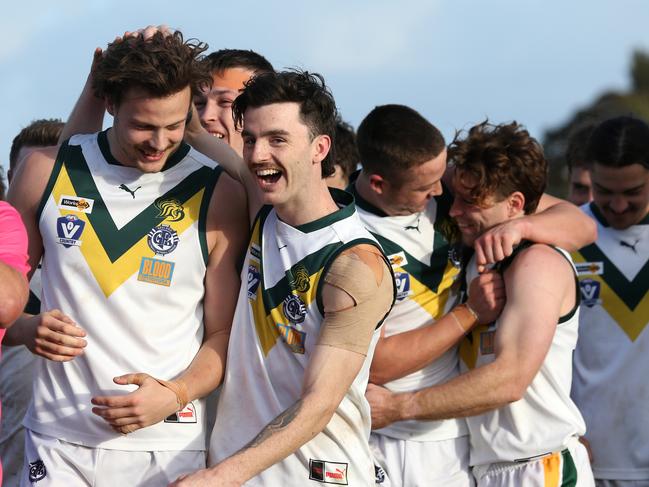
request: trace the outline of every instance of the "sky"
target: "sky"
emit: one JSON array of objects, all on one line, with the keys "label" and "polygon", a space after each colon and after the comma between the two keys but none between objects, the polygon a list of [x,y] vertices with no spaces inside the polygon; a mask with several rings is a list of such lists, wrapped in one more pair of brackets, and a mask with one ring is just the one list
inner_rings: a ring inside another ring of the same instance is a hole
[{"label": "sky", "polygon": [[19,0],[5,3],[0,21],[3,34],[0,46],[0,106],[4,115],[0,120],[0,164],[6,167],[12,138],[33,119],[68,116],[88,74],[94,47],[103,47],[123,31],[163,23],[210,44],[210,51],[225,48],[252,49],[264,55],[277,68],[298,67],[323,74],[332,90],[343,118],[355,127],[374,106],[389,103],[402,103],[419,111],[451,139],[455,133],[487,118],[497,123],[515,120],[527,126],[533,136],[541,138],[545,129],[564,123],[577,108],[585,106],[605,90],[628,90],[631,53],[636,49],[649,50],[649,2],[645,0],[400,0],[329,0],[320,2],[305,0],[183,2],[164,0],[62,0],[55,2],[40,0]]}]

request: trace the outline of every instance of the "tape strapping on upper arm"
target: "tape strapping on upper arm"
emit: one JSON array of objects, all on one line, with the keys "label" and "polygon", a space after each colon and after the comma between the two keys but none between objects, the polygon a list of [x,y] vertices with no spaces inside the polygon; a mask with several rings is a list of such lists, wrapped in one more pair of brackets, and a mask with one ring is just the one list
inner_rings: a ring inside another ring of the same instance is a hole
[{"label": "tape strapping on upper arm", "polygon": [[[343,291],[351,297],[355,304],[346,308],[335,310],[325,310],[325,319],[321,328],[318,344],[331,346],[367,355],[373,332],[389,310],[392,303],[393,284],[390,272],[379,253],[378,257],[379,267],[372,267],[355,252],[346,252],[337,257],[324,278],[325,283]],[[378,272],[380,268],[380,280],[377,284]]]}]

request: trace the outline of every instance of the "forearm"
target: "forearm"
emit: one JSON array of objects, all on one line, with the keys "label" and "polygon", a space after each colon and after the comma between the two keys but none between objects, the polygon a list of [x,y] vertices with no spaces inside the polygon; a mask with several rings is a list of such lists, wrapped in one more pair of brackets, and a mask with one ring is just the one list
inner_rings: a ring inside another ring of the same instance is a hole
[{"label": "forearm", "polygon": [[[228,174],[232,178],[247,186],[247,170],[242,159],[238,155],[228,144],[210,134],[202,128],[188,127],[185,136],[186,141],[193,147],[204,155],[217,162]],[[194,116],[198,116],[194,111]]]},{"label": "forearm", "polygon": [[92,133],[100,131],[102,129],[105,106],[104,100],[95,96],[92,87],[91,75],[89,76],[79,97],[67,121],[59,138],[59,143],[61,143],[69,138],[73,135],[81,133]]},{"label": "forearm", "polygon": [[483,366],[461,375],[442,385],[434,386],[414,392],[395,396],[399,419],[435,420],[451,418],[472,416],[499,408],[519,399],[521,395],[520,389],[516,385],[516,370],[494,361],[490,365]]},{"label": "forearm", "polygon": [[331,418],[336,407],[330,400],[312,395],[306,395],[270,422],[252,441],[239,451],[211,469],[217,479],[224,473],[228,478],[236,477],[239,482],[243,483],[288,456],[323,430]]},{"label": "forearm", "polygon": [[[465,335],[466,331],[449,312],[438,320],[422,327],[381,339],[377,345],[370,371],[370,382],[380,385],[398,379],[416,371],[420,370],[439,358],[456,344]],[[473,323],[465,323],[468,329]],[[412,344],[418,344],[414,348]]]},{"label": "forearm", "polygon": [[186,371],[176,379],[182,381],[187,388],[188,398],[190,400],[198,399],[205,396],[215,389],[222,381],[225,368],[225,362],[227,354],[227,348],[229,336],[229,332],[223,332],[219,333],[215,333],[205,339],[197,354]]},{"label": "forearm", "polygon": [[595,241],[597,237],[596,223],[578,208],[567,202],[552,198],[552,204],[534,214],[522,217],[526,224],[525,238],[534,242],[556,245],[568,251],[575,251]]}]

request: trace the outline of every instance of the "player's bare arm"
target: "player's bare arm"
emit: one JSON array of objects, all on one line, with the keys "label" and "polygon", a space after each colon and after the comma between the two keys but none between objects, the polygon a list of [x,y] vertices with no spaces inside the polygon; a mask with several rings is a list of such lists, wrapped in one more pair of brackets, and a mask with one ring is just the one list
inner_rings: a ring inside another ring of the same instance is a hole
[{"label": "player's bare arm", "polygon": [[502,260],[513,252],[514,247],[524,240],[556,245],[569,251],[574,251],[593,242],[597,236],[596,223],[575,206],[565,201],[547,194],[542,195],[536,213],[508,221],[487,231],[477,239],[474,246],[478,265],[492,264]]},{"label": "player's bare arm", "polygon": [[119,433],[128,433],[156,423],[182,408],[190,401],[205,396],[221,383],[225,367],[227,348],[240,282],[237,266],[248,238],[245,193],[239,183],[222,173],[215,188],[208,213],[207,232],[207,241],[210,251],[205,280],[204,315],[205,330],[203,344],[187,370],[178,378],[154,378],[142,372],[123,375],[115,378],[115,383],[122,385],[135,384],[140,387],[134,392],[118,396],[104,396],[92,398],[93,411],[105,420]]},{"label": "player's bare arm", "polygon": [[[364,363],[368,347],[377,322],[388,312],[392,302],[392,278],[385,263],[375,250],[361,251],[356,253],[361,256],[352,263],[361,275],[368,275],[368,266],[375,266],[369,273],[370,278],[378,281],[375,287],[369,286],[361,299],[357,293],[350,294],[333,284],[325,283],[322,292],[325,316],[318,344],[305,372],[301,397],[262,429],[258,435],[239,451],[216,466],[179,479],[172,486],[179,487],[210,485],[240,485],[290,454],[321,432],[330,420]],[[360,308],[368,319],[353,329],[351,320],[357,319]]]},{"label": "player's bare arm", "polygon": [[495,340],[495,360],[491,363],[461,375],[444,384],[427,388],[413,393],[395,394],[377,386],[369,386],[367,396],[372,408],[373,428],[380,428],[398,420],[417,419],[439,419],[471,416],[495,409],[520,399],[540,368],[549,349],[559,317],[569,311],[574,305],[574,276],[569,264],[559,253],[547,246],[535,245],[520,253],[504,274],[507,302],[500,318]]},{"label": "player's bare arm", "polygon": [[[81,354],[86,344],[84,330],[75,324],[73,320],[59,310],[54,309],[35,315],[23,314],[5,336],[4,345],[26,345],[32,353],[54,361],[68,361]],[[20,213],[27,231],[29,242],[28,246],[30,271],[29,278],[37,266],[43,253],[43,246],[37,219],[38,209],[56,158],[58,147],[33,151],[19,167],[8,193],[8,200]]]},{"label": "player's bare arm", "polygon": [[425,326],[386,337],[383,329],[375,352],[370,371],[370,382],[379,385],[398,379],[423,368],[437,359],[453,346],[471,329],[477,324],[489,323],[499,316],[504,305],[505,297],[504,286],[501,275],[493,270],[482,274],[474,279],[471,284],[470,298],[466,304],[457,306],[438,320]]}]

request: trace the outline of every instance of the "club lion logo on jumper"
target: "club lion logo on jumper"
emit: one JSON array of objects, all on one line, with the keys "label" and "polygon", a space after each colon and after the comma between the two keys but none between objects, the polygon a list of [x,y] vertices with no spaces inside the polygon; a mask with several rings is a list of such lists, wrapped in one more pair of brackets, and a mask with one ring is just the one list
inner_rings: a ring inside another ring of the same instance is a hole
[{"label": "club lion logo on jumper", "polygon": [[147,242],[152,251],[157,255],[163,256],[172,252],[177,248],[179,240],[178,234],[174,229],[167,225],[159,225],[159,226],[152,228],[147,235]]},{"label": "club lion logo on jumper", "polygon": [[29,463],[29,478],[30,482],[37,482],[45,478],[47,474],[46,468],[43,461],[40,459]]},{"label": "club lion logo on jumper", "polygon": [[155,206],[159,211],[158,217],[163,218],[170,222],[176,222],[182,220],[185,216],[184,209],[182,205],[178,200],[174,199],[159,199],[155,201]]},{"label": "club lion logo on jumper", "polygon": [[303,264],[297,264],[290,269],[287,273],[290,281],[290,286],[299,292],[306,292],[310,289],[310,285],[309,272]]}]

